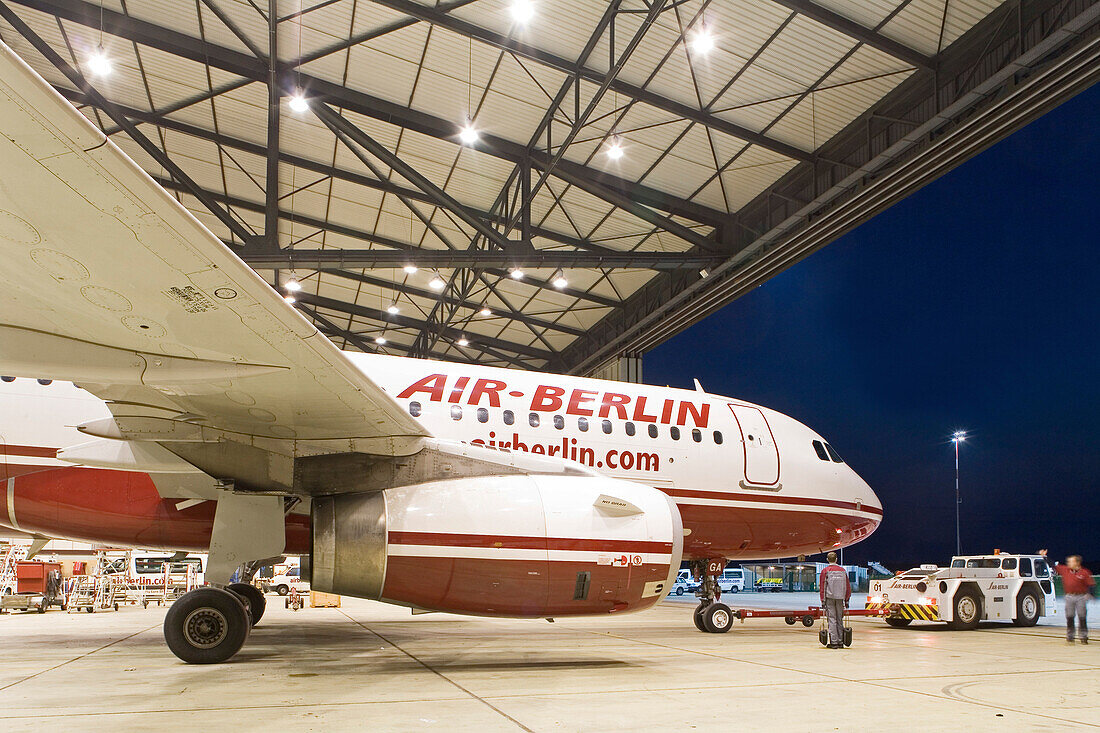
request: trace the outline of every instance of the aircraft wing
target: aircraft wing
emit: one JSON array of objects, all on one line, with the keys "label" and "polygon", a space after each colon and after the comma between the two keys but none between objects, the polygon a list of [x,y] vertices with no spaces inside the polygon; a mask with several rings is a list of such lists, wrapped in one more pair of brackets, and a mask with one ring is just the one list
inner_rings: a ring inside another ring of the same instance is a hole
[{"label": "aircraft wing", "polygon": [[427,432],[346,356],[7,47],[0,46],[0,374],[74,380],[109,403],[123,438],[209,440],[211,435],[233,435],[235,440],[334,441],[348,452],[369,444],[373,453],[406,455]]}]

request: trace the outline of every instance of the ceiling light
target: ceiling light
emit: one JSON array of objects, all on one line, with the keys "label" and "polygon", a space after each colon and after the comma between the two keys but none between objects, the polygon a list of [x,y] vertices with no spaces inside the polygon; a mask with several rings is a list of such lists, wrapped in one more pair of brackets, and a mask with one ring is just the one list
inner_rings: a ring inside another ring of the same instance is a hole
[{"label": "ceiling light", "polygon": [[374,339],[374,340],[376,344],[380,345],[384,345],[387,341],[384,337],[380,336],[379,336]]},{"label": "ceiling light", "polygon": [[708,277],[710,273],[709,272],[706,268],[704,268],[699,270],[699,273],[700,277],[704,279]]},{"label": "ceiling light", "polygon": [[301,94],[303,93],[299,92],[289,98],[288,105],[292,111],[299,113],[305,113],[309,108],[309,104],[306,98]]},{"label": "ceiling light", "polygon": [[285,302],[292,304],[296,303],[296,299],[293,295],[289,294],[287,294],[284,298]]},{"label": "ceiling light", "polygon": [[624,152],[617,135],[611,139],[611,140],[607,148],[606,153],[607,157],[612,160],[617,160],[623,158]]},{"label": "ceiling light", "polygon": [[437,275],[429,282],[429,287],[435,290],[439,291],[443,289],[446,285],[445,281]]},{"label": "ceiling light", "polygon": [[461,347],[465,347],[469,345],[469,342],[464,336],[457,341],[457,345]]},{"label": "ceiling light", "polygon": [[288,280],[284,285],[285,290],[292,292],[297,292],[302,290],[302,286],[298,280],[294,278]]},{"label": "ceiling light", "polygon": [[521,280],[524,276],[523,271],[517,268],[513,268],[510,272],[511,277],[516,280]]},{"label": "ceiling light", "polygon": [[707,26],[704,25],[692,35],[691,44],[692,50],[700,54],[705,54],[714,48],[714,40]]},{"label": "ceiling light", "polygon": [[562,275],[560,275],[554,279],[552,283],[554,287],[560,290],[565,288],[568,284],[568,280]]},{"label": "ceiling light", "polygon": [[460,129],[459,136],[460,141],[466,145],[472,145],[478,141],[479,137],[479,133],[473,125],[472,120],[468,117],[464,126]]},{"label": "ceiling light", "polygon": [[528,0],[513,0],[511,7],[511,13],[514,20],[518,23],[523,24],[531,20],[534,15],[534,4]]},{"label": "ceiling light", "polygon": [[480,311],[480,315],[486,317],[493,315],[491,309],[487,307],[483,307]]},{"label": "ceiling light", "polygon": [[112,72],[113,65],[111,61],[107,56],[102,46],[99,46],[95,52],[87,58],[87,65],[90,72],[95,76],[103,77],[108,75]]},{"label": "ceiling light", "polygon": [[403,269],[406,274],[415,274],[419,269],[414,265],[406,265]]},{"label": "ceiling light", "polygon": [[392,315],[395,315],[399,313],[399,309],[395,302],[387,308],[387,312]]}]

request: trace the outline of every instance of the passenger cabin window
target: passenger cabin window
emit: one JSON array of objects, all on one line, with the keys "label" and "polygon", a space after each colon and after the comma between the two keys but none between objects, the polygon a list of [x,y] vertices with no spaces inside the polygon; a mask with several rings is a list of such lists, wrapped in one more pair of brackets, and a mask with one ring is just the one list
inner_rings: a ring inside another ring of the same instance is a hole
[{"label": "passenger cabin window", "polygon": [[1020,558],[1020,568],[1019,572],[1022,577],[1032,577],[1033,574],[1032,569],[1032,562],[1030,558]]},{"label": "passenger cabin window", "polygon": [[723,443],[723,434],[719,431],[714,431],[713,435],[713,439],[715,444],[720,445]]},{"label": "passenger cabin window", "polygon": [[648,427],[648,433],[651,438],[658,438],[658,429],[656,425],[651,423]]},{"label": "passenger cabin window", "polygon": [[601,424],[603,433],[607,434],[611,434],[612,430],[612,424],[610,420],[604,419]]},{"label": "passenger cabin window", "polygon": [[1015,570],[1017,567],[1017,558],[1004,558],[1001,563],[1001,568],[1004,570]]},{"label": "passenger cabin window", "polygon": [[825,446],[829,456],[833,462],[838,463],[844,463],[843,459],[839,455],[831,445],[826,443]]},{"label": "passenger cabin window", "polygon": [[553,424],[556,429],[560,430],[564,429],[565,424],[564,417],[560,415],[555,415],[553,418]]},{"label": "passenger cabin window", "polygon": [[976,558],[967,560],[966,567],[971,568],[995,569],[1000,567],[1000,563],[998,559],[994,558]]},{"label": "passenger cabin window", "polygon": [[702,439],[702,432],[698,429],[692,429],[692,438],[695,443],[700,443]]},{"label": "passenger cabin window", "polygon": [[503,420],[506,425],[513,425],[515,421],[514,411],[509,410],[505,410],[503,413]]},{"label": "passenger cabin window", "polygon": [[636,432],[636,428],[634,422],[625,422],[625,432],[627,436],[634,436]]},{"label": "passenger cabin window", "polygon": [[589,425],[587,418],[583,417],[578,417],[578,429],[582,432],[587,432]]},{"label": "passenger cabin window", "polygon": [[461,406],[457,405],[452,405],[450,409],[450,413],[451,419],[457,421],[462,419],[462,410]]},{"label": "passenger cabin window", "polygon": [[538,427],[540,423],[540,416],[536,413],[533,412],[529,414],[529,423],[531,427]]},{"label": "passenger cabin window", "polygon": [[411,416],[416,417],[420,417],[422,409],[421,403],[417,401],[414,401],[409,403],[409,412]]},{"label": "passenger cabin window", "polygon": [[813,440],[813,446],[815,451],[820,460],[825,461],[830,461],[829,456],[825,448],[823,443],[821,441]]},{"label": "passenger cabin window", "polygon": [[483,423],[488,422],[489,416],[488,410],[482,407],[477,409],[476,414],[478,422]]},{"label": "passenger cabin window", "polygon": [[670,434],[673,440],[680,440],[680,429],[673,425],[670,429]]}]

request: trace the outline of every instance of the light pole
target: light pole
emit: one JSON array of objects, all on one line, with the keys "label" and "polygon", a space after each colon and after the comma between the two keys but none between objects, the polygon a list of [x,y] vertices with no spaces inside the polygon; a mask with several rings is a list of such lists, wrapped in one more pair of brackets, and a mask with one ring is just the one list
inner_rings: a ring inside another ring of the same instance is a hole
[{"label": "light pole", "polygon": [[956,555],[961,555],[960,513],[961,500],[959,482],[959,444],[965,441],[966,437],[965,431],[957,431],[953,434],[952,441],[954,443],[955,455],[955,483],[956,505]]}]

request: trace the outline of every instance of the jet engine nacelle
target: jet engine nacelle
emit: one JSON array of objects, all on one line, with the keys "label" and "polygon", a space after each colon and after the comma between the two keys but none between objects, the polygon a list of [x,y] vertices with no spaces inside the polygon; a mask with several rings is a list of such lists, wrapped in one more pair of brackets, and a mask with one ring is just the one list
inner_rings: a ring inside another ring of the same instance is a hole
[{"label": "jet engine nacelle", "polygon": [[670,498],[652,487],[603,477],[522,475],[438,481],[368,493],[313,498],[312,589],[379,600],[420,609],[489,616],[540,617],[599,614],[640,610],[654,605],[670,589],[682,559],[683,531],[679,510]]}]

